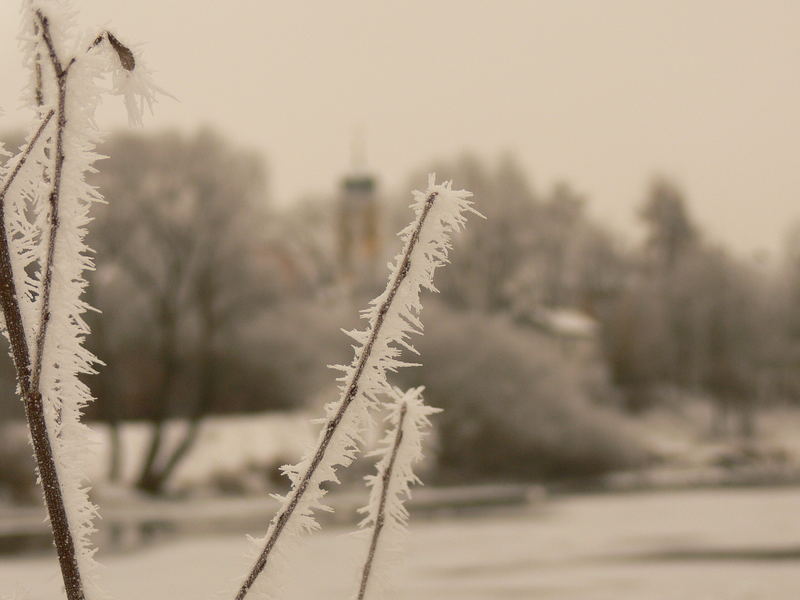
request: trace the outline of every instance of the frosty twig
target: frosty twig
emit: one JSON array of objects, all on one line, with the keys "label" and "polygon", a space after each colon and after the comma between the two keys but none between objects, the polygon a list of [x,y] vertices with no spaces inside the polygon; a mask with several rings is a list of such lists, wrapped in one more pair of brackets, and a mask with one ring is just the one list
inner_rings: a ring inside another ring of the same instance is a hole
[{"label": "frosty twig", "polygon": [[55,164],[51,190],[49,196],[49,230],[47,251],[45,260],[39,323],[36,340],[36,349],[33,359],[31,379],[33,388],[38,390],[42,367],[43,350],[50,317],[50,301],[52,285],[54,257],[59,224],[59,206],[64,158],[64,131],[66,124],[66,96],[69,67],[64,68],[56,52],[50,32],[48,19],[37,9],[36,16],[42,29],[42,37],[47,47],[52,67],[56,75],[58,92],[57,103],[55,150]]},{"label": "frosty twig", "polygon": [[[15,283],[6,227],[2,226],[0,230],[0,300],[10,343],[20,389],[31,434],[38,471],[43,487],[45,499],[68,600],[84,600],[81,578],[76,559],[74,543],[69,526],[45,419],[41,393],[32,383],[30,354],[22,320],[19,298]],[[0,190],[0,211],[4,212],[6,195],[53,116],[55,112],[50,109]]]},{"label": "frosty twig", "polygon": [[[348,365],[335,367],[343,371],[339,399],[326,406],[327,417],[316,444],[299,464],[282,468],[292,481],[292,488],[287,496],[280,498],[282,505],[269,527],[254,563],[236,595],[237,600],[244,598],[267,565],[280,539],[316,529],[318,525],[313,517],[314,510],[328,508],[321,502],[325,492],[321,487],[322,482],[337,482],[336,467],[349,465],[357,454],[363,433],[370,420],[369,413],[378,403],[378,398],[388,390],[387,373],[408,364],[398,360],[402,347],[413,349],[407,340],[410,333],[421,333],[422,325],[419,319],[421,309],[420,294],[422,288],[434,290],[433,277],[436,268],[447,262],[450,235],[465,224],[465,213],[472,211],[469,192],[452,190],[450,182],[437,185],[431,174],[427,192],[414,192],[416,219],[400,233],[404,244],[393,265],[386,289],[361,315],[370,322],[364,331],[345,332],[356,340],[354,360]],[[269,594],[277,587],[273,580],[263,584]]]},{"label": "frosty twig", "polygon": [[379,457],[375,474],[365,477],[370,491],[369,503],[358,511],[366,515],[358,526],[371,529],[370,541],[362,569],[356,599],[363,600],[368,596],[373,599],[382,597],[382,592],[388,588],[394,572],[391,568],[401,556],[409,515],[404,503],[411,496],[411,485],[420,481],[414,472],[414,465],[423,458],[422,442],[430,427],[428,416],[440,410],[425,405],[422,395],[422,387],[408,389],[405,393],[394,387],[392,395],[394,399],[389,411],[388,420],[390,424],[378,446],[371,454]]},{"label": "frosty twig", "polygon": [[386,503],[392,476],[399,449],[404,437],[404,423],[408,410],[408,406],[404,401],[400,410],[394,440],[388,462],[380,479],[380,495],[368,553],[363,567],[357,600],[364,600],[381,532],[384,526],[386,515]]},{"label": "frosty twig", "polygon": [[[18,379],[34,449],[38,472],[44,492],[45,501],[52,529],[68,600],[84,600],[84,591],[73,539],[70,528],[47,426],[42,397],[39,387],[40,357],[36,361],[37,366],[32,362],[22,320],[19,297],[15,284],[6,228],[2,226],[0,230],[0,301],[5,319]],[[50,110],[7,180],[0,194],[0,206],[5,207],[5,197],[12,184],[55,112]],[[47,20],[41,13],[37,11],[42,37],[47,45],[57,73],[62,71],[53,47]],[[64,122],[63,109],[65,104],[60,97],[57,121],[60,141]],[[63,161],[63,147],[61,147],[61,157],[57,164],[58,172]],[[41,91],[37,89],[37,102]],[[60,95],[63,89],[59,84]]]},{"label": "frosty twig", "polygon": [[404,251],[403,259],[389,288],[389,293],[381,304],[367,342],[361,349],[356,368],[347,387],[347,391],[335,415],[329,419],[325,427],[325,432],[301,481],[295,488],[286,507],[278,514],[264,547],[256,562],[236,595],[236,600],[243,599],[267,563],[269,557],[287,522],[291,517],[324,456],[333,436],[345,413],[357,395],[360,381],[376,340],[381,331],[386,315],[395,297],[400,286],[408,274],[412,254],[419,239],[420,232],[439,192],[432,192],[428,196]]},{"label": "frosty twig", "polygon": [[[154,91],[130,72],[135,63],[132,53],[107,31],[96,38],[89,51],[106,38],[119,59],[118,66],[97,55],[81,54],[86,60],[61,60],[56,45],[70,30],[72,16],[64,0],[25,0],[25,46],[32,75],[30,100],[43,119],[12,168],[10,162],[0,193],[0,302],[32,442],[35,457],[68,600],[84,600],[95,590],[92,570],[94,550],[89,540],[96,508],[89,499],[81,462],[85,454],[86,430],[79,417],[92,396],[78,376],[93,372],[94,357],[82,345],[88,329],[82,317],[88,306],[80,299],[85,283],[81,273],[92,265],[84,239],[90,203],[101,198],[94,188],[85,182],[85,174],[97,157],[92,151],[97,139],[93,116],[101,92],[94,80],[111,67],[111,73],[126,72],[116,88],[131,97],[146,93],[150,102]],[[48,148],[34,156],[32,151],[44,141]],[[41,169],[38,175],[27,174],[26,167]],[[38,217],[48,214],[46,226]],[[32,273],[41,266],[39,279]],[[138,87],[125,86],[133,81]]]},{"label": "frosty twig", "polygon": [[3,207],[6,195],[25,164],[31,152],[38,142],[45,129],[54,115],[54,111],[50,110],[45,116],[34,135],[23,151],[10,174],[7,177],[0,190],[0,208]]}]

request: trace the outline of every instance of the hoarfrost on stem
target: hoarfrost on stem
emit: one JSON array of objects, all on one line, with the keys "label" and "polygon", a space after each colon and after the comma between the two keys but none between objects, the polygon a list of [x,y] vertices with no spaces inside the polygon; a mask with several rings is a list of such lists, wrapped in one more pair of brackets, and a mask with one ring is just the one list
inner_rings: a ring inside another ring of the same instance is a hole
[{"label": "hoarfrost on stem", "polygon": [[[21,394],[25,404],[38,467],[68,597],[73,600],[100,596],[95,581],[94,549],[90,541],[97,509],[90,501],[83,467],[88,449],[88,430],[79,417],[92,396],[78,376],[92,372],[97,359],[82,346],[89,331],[82,315],[90,308],[81,298],[86,283],[83,272],[94,267],[84,240],[91,204],[102,199],[98,191],[84,180],[98,156],[93,150],[100,137],[93,117],[103,89],[100,85],[103,75],[134,67],[119,57],[128,49],[108,33],[88,35],[77,32],[75,13],[67,0],[23,0],[21,45],[30,76],[25,96],[38,118],[24,148],[0,171],[3,218],[0,251],[3,274],[2,301],[6,336],[10,339]],[[117,56],[111,62],[103,47],[111,47]]]},{"label": "hoarfrost on stem", "polygon": [[378,405],[380,396],[392,392],[386,375],[410,364],[401,360],[402,349],[406,348],[416,353],[410,341],[411,334],[422,334],[420,295],[423,289],[436,291],[433,280],[436,269],[447,263],[452,235],[463,228],[468,213],[480,214],[472,208],[471,192],[452,189],[452,182],[436,184],[435,175],[430,174],[427,191],[414,191],[412,207],[416,217],[399,235],[403,243],[402,249],[389,266],[390,273],[386,289],[361,314],[368,322],[366,329],[346,332],[356,342],[354,357],[350,364],[333,367],[341,371],[339,399],[325,406],[325,417],[316,443],[298,464],[282,468],[293,484],[287,496],[275,496],[281,504],[264,537],[255,541],[254,563],[236,595],[237,600],[243,599],[254,586],[268,598],[276,598],[275,594],[283,587],[281,579],[286,565],[273,565],[260,577],[270,561],[284,562],[292,545],[300,535],[320,528],[312,513],[318,510],[331,510],[324,502],[323,483],[338,483],[336,468],[347,466],[355,459],[371,421],[370,412]]},{"label": "hoarfrost on stem", "polygon": [[411,498],[411,484],[422,484],[414,472],[414,465],[423,458],[422,440],[432,426],[428,417],[441,410],[425,405],[422,396],[423,387],[409,389],[405,394],[395,387],[387,418],[390,425],[376,450],[369,454],[380,457],[376,464],[376,473],[365,477],[370,491],[369,503],[358,511],[366,515],[358,526],[369,532],[369,544],[358,587],[357,600],[382,597],[383,591],[391,587],[394,566],[400,561],[407,530],[409,515],[404,502]]}]

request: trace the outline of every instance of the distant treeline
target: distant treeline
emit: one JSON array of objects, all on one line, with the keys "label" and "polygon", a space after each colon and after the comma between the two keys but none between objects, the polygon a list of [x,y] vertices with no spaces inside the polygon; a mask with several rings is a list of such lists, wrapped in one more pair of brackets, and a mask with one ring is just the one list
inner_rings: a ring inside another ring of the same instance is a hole
[{"label": "distant treeline", "polygon": [[[549,477],[561,473],[592,473],[646,461],[646,452],[627,436],[621,414],[638,412],[688,395],[704,397],[716,407],[720,429],[730,420],[741,434],[751,434],[760,404],[797,401],[800,378],[794,364],[800,356],[800,238],[789,244],[780,266],[759,265],[707,240],[691,215],[689,199],[675,182],[658,178],[643,192],[639,213],[645,241],[633,244],[587,214],[587,200],[566,182],[545,191],[535,189],[523,169],[510,157],[492,164],[467,156],[430,167],[473,193],[486,218],[456,240],[455,264],[442,272],[440,300],[432,304],[422,348],[424,371],[408,371],[409,381],[429,385],[432,404],[449,408],[441,417],[440,465],[445,473]],[[103,313],[89,316],[93,333],[87,343],[105,363],[89,383],[98,399],[87,416],[114,424],[128,418],[152,422],[152,439],[143,461],[139,487],[158,492],[193,443],[204,414],[298,408],[331,397],[335,375],[323,366],[347,359],[348,345],[338,328],[353,325],[352,311],[377,291],[387,258],[398,250],[393,233],[406,220],[408,200],[355,180],[357,190],[301,200],[280,211],[270,204],[263,160],[208,130],[192,134],[114,134],[100,151],[110,156],[94,181],[110,204],[96,207],[89,243],[97,250],[97,265],[86,299]],[[566,339],[546,326],[551,311],[568,311],[597,326],[579,342],[590,350],[565,354]],[[176,416],[188,419],[189,426],[182,440],[164,440],[165,421]],[[350,257],[360,235],[367,268],[355,269]],[[22,409],[9,401],[1,413],[11,417]],[[409,179],[416,188],[425,182],[421,173]],[[11,363],[4,366],[11,398]],[[359,196],[348,205],[348,192]]]}]

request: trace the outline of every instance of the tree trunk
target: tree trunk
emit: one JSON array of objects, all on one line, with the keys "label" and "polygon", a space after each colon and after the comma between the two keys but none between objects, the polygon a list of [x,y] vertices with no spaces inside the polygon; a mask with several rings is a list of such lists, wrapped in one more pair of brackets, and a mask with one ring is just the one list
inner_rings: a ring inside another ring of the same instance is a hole
[{"label": "tree trunk", "polygon": [[201,349],[198,374],[198,399],[193,411],[189,417],[188,428],[185,434],[170,455],[164,461],[152,462],[147,483],[147,491],[154,494],[161,493],[177,467],[188,454],[196,441],[203,418],[210,410],[216,397],[216,387],[217,379],[214,343],[218,327],[212,304],[213,294],[204,286],[199,295],[199,301],[201,317],[201,328],[199,345]]},{"label": "tree trunk", "polygon": [[157,403],[151,422],[152,428],[149,443],[136,485],[139,490],[156,495],[161,491],[155,467],[163,442],[164,430],[169,414],[170,403],[169,398],[176,375],[178,366],[177,349],[177,315],[170,302],[164,300],[160,307],[159,327],[161,334],[159,356],[161,367],[161,374],[158,384],[152,394]]}]

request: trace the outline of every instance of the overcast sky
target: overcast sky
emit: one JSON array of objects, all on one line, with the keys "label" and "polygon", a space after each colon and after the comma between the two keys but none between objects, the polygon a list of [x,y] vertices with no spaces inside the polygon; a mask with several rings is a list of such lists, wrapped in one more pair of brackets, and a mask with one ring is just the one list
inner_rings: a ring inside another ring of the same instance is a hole
[{"label": "overcast sky", "polygon": [[[449,157],[468,149],[492,160],[507,151],[514,152],[540,189],[566,178],[591,198],[592,211],[609,223],[631,232],[647,181],[655,172],[674,176],[687,191],[698,219],[713,236],[744,252],[777,248],[790,223],[800,219],[800,1],[779,1],[493,1],[461,0],[296,2],[255,0],[75,0],[87,25],[110,24],[123,40],[144,42],[147,61],[157,72],[158,81],[181,101],[163,100],[144,128],[214,126],[238,142],[262,150],[269,163],[272,196],[282,204],[307,192],[330,192],[349,161],[351,138],[358,127],[366,131],[369,162],[389,190],[403,184],[409,171],[437,157]],[[17,125],[25,115],[15,111],[23,78],[16,46],[18,2],[0,0],[0,105],[6,109],[0,127]],[[109,129],[126,124],[122,106],[107,101],[100,124]]]}]

